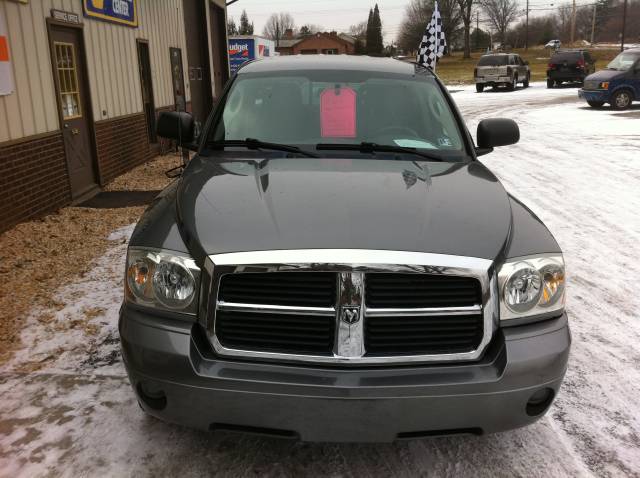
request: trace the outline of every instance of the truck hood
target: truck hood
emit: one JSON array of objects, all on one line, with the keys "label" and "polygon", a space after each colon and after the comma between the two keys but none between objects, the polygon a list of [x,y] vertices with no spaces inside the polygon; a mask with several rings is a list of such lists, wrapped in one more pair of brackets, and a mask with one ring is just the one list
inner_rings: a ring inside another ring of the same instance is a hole
[{"label": "truck hood", "polygon": [[589,80],[604,81],[611,80],[619,76],[624,75],[625,71],[611,70],[601,70],[597,72],[590,75],[585,78],[585,81]]},{"label": "truck hood", "polygon": [[511,211],[508,196],[496,177],[479,162],[447,163],[390,160],[289,158],[222,162],[196,156],[186,170],[177,194],[177,220],[185,243],[197,261],[204,259],[204,255],[246,251],[286,249],[377,249],[437,253],[495,259],[505,247],[511,226]]}]

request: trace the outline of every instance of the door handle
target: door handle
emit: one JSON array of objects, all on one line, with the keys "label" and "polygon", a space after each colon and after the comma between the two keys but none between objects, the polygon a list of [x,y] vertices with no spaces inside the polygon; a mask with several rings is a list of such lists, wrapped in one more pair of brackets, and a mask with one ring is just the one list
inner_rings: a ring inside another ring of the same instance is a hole
[{"label": "door handle", "polygon": [[73,128],[71,131],[72,135],[78,135],[80,132],[80,130],[76,128]]}]

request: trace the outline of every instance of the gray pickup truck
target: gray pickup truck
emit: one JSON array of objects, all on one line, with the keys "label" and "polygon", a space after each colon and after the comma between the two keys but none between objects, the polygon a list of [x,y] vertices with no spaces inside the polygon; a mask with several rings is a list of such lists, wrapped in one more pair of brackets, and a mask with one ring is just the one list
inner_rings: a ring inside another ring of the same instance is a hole
[{"label": "gray pickup truck", "polygon": [[531,75],[530,68],[527,62],[523,60],[518,54],[506,53],[494,53],[483,55],[479,60],[474,72],[474,79],[477,92],[482,92],[485,87],[493,87],[504,86],[509,90],[515,90],[518,83],[522,83],[525,89],[529,86]]},{"label": "gray pickup truck", "polygon": [[164,113],[158,120],[158,134],[197,151],[178,179],[159,195],[140,220],[130,240],[126,262],[125,296],[119,323],[123,357],[134,392],[144,412],[164,420],[210,431],[229,430],[311,441],[382,442],[437,435],[490,433],[531,424],[545,413],[558,392],[567,366],[570,338],[565,302],[565,269],[562,252],[550,232],[530,210],[509,193],[477,157],[519,140],[518,126],[509,119],[486,119],[479,123],[475,145],[449,93],[430,69],[390,59],[343,56],[292,56],[249,62],[229,83],[196,142],[193,137],[193,120],[187,113]]}]

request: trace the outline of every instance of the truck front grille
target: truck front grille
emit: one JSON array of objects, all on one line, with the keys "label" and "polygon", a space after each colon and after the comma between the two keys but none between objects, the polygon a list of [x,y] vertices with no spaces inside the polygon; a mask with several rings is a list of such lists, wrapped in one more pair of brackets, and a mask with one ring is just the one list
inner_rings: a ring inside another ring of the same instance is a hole
[{"label": "truck front grille", "polygon": [[444,276],[421,274],[380,273],[367,274],[365,285],[367,307],[376,308],[390,308],[394,307],[409,308],[457,307],[472,306],[481,303],[481,292],[480,283],[474,278],[455,276]]},{"label": "truck front grille", "polygon": [[216,318],[216,331],[218,339],[222,345],[230,348],[270,352],[330,355],[333,347],[335,320],[330,316],[297,315],[219,311]]},{"label": "truck front grille", "polygon": [[[319,262],[226,265],[222,267],[214,264],[208,268],[212,271],[207,329],[215,351],[220,355],[240,358],[362,365],[440,361],[474,360],[479,358],[489,342],[497,316],[494,293],[495,278],[489,275],[491,261],[473,259],[469,268],[411,264],[357,263],[352,265],[342,260],[326,264]],[[375,256],[389,251],[370,251]],[[418,255],[430,259],[437,255]],[[461,258],[452,258],[457,265]]]},{"label": "truck front grille", "polygon": [[265,304],[287,306],[333,307],[336,297],[336,278],[334,273],[326,272],[302,272],[300,273],[247,273],[229,274],[222,277],[218,300],[235,303]]},{"label": "truck front grille", "polygon": [[479,346],[483,333],[482,313],[452,316],[443,315],[435,316],[369,317],[364,324],[365,336],[365,348],[368,355],[409,355],[432,354],[446,354],[468,352],[474,350]]}]

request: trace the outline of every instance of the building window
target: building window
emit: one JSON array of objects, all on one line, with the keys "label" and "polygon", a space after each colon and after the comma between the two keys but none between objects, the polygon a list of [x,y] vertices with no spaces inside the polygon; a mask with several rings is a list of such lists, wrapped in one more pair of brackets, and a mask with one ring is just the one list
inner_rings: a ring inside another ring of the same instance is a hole
[{"label": "building window", "polygon": [[70,119],[77,118],[82,116],[80,97],[77,74],[77,68],[75,46],[70,43],[55,42],[54,44],[56,59],[56,69],[59,83],[60,97],[63,119]]},{"label": "building window", "polygon": [[316,49],[304,49],[299,53],[304,54],[317,54],[318,52],[318,50]]},{"label": "building window", "polygon": [[335,55],[339,54],[339,53],[338,49],[323,49],[322,52],[324,54],[331,55]]}]

